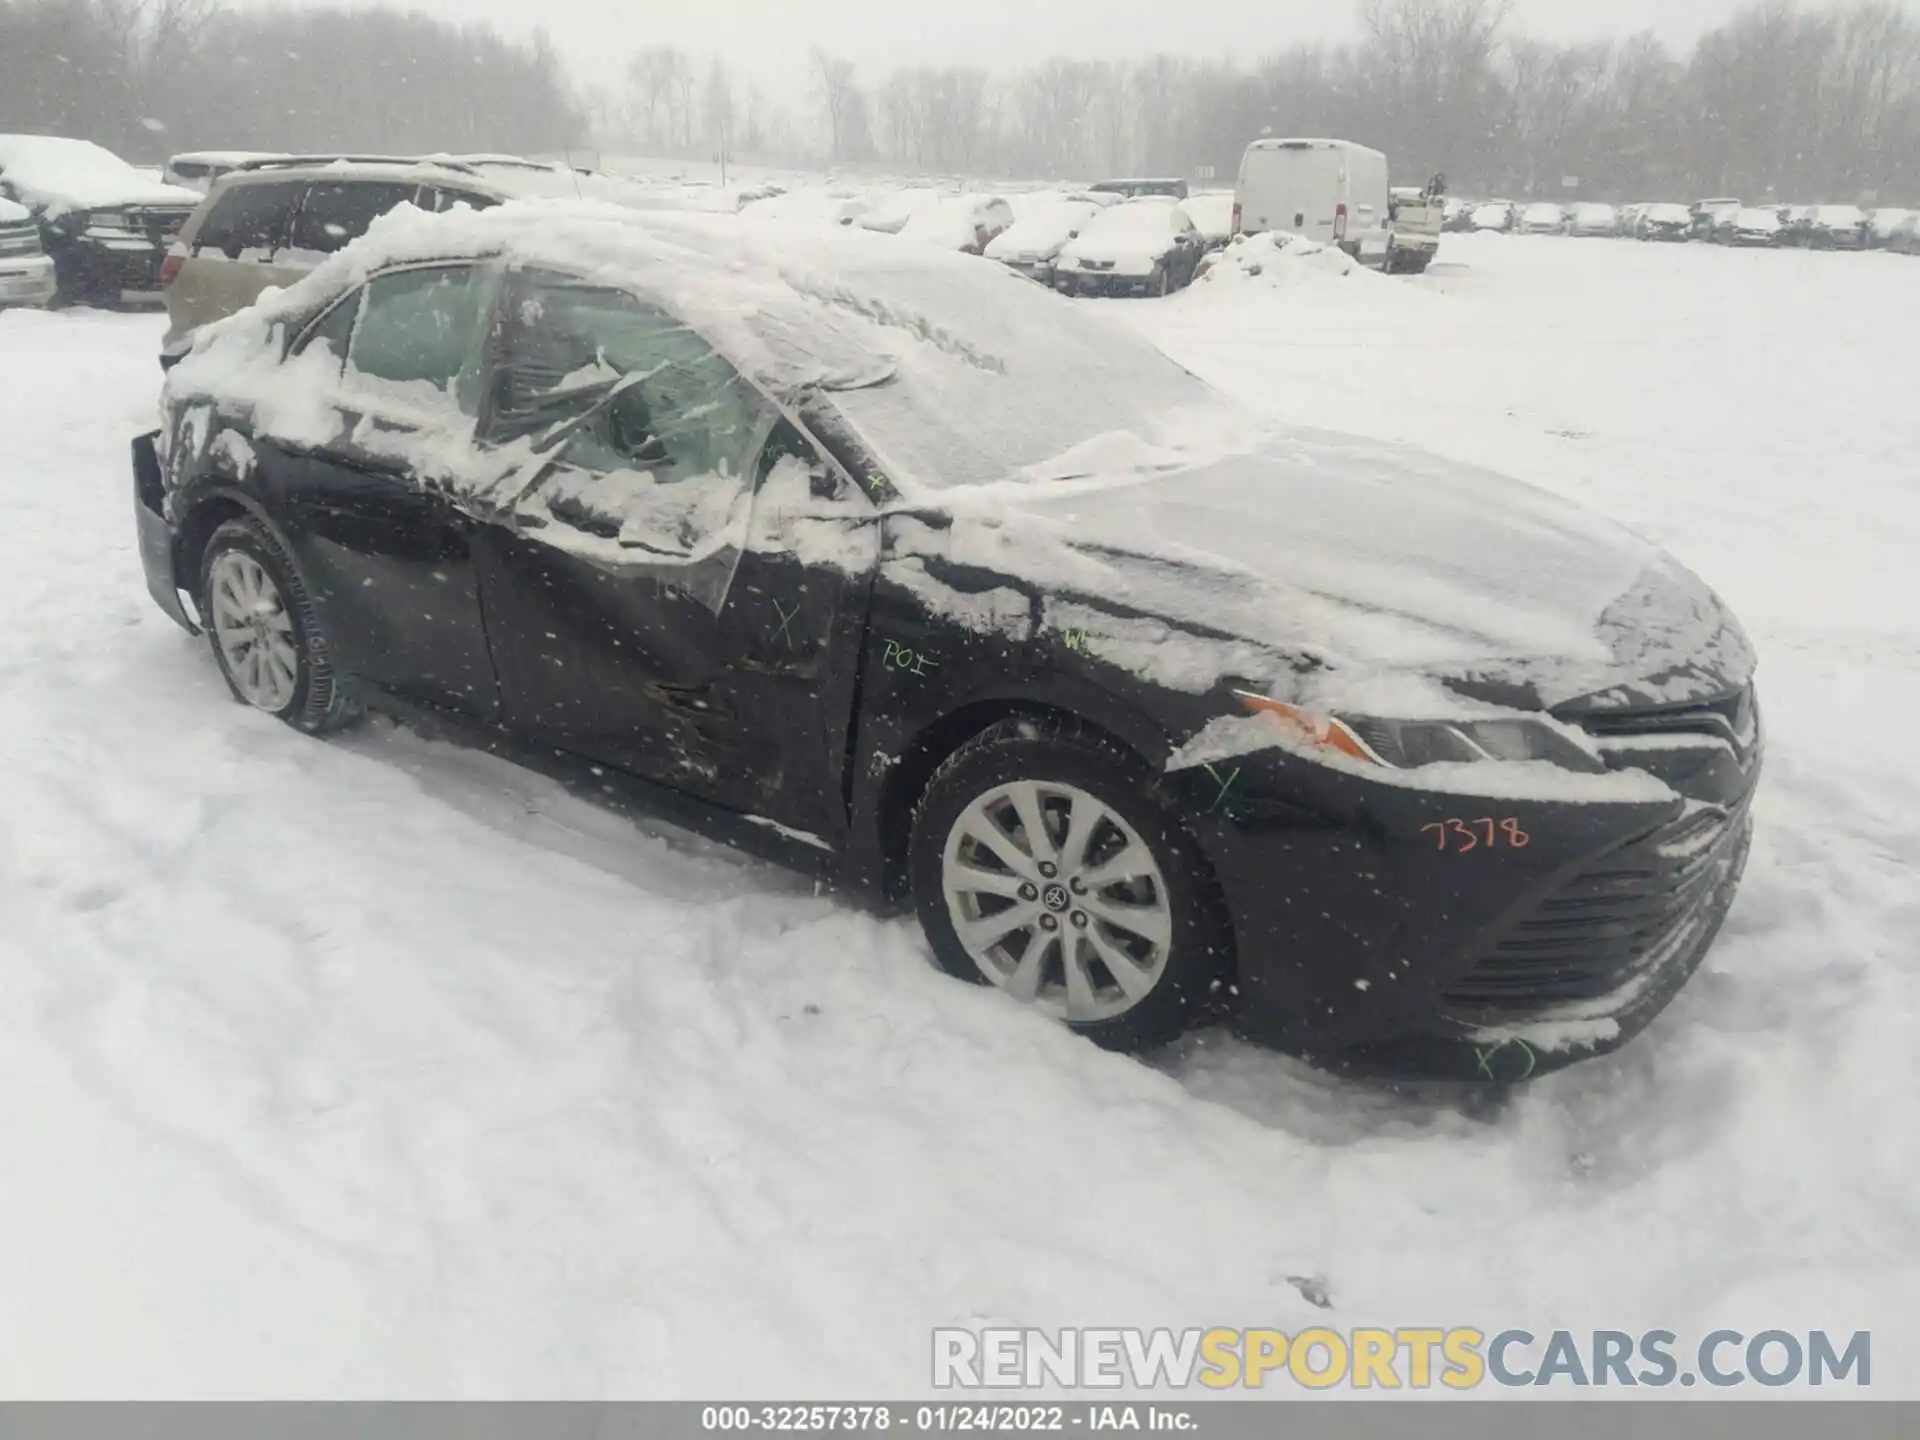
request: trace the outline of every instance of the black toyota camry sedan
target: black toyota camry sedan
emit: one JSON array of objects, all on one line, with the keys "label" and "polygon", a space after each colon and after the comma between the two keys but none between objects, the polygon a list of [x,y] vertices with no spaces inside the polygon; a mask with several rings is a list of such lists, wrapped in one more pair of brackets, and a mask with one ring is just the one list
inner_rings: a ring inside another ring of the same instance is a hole
[{"label": "black toyota camry sedan", "polygon": [[236,699],[317,735],[373,707],[428,718],[544,765],[575,766],[718,830],[757,834],[853,891],[917,910],[937,962],[1118,1049],[1161,1044],[1204,1017],[1338,1068],[1512,1082],[1624,1044],[1675,994],[1711,944],[1742,872],[1761,750],[1749,643],[1711,590],[1629,532],[1521,484],[1390,446],[1258,421],[1117,325],[986,263],[873,237],[560,204],[510,204],[481,214],[396,212],[303,281],[206,331],[166,381],[163,429],[133,443],[136,519],[152,597],[209,646]]}]

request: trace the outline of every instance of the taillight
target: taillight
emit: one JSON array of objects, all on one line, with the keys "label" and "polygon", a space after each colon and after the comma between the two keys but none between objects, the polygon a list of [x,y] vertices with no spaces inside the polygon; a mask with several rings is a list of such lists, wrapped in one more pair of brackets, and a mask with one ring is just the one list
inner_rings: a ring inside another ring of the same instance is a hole
[{"label": "taillight", "polygon": [[176,277],[183,265],[185,257],[184,252],[175,247],[164,257],[160,271],[160,282],[163,287],[170,284]]},{"label": "taillight", "polygon": [[1241,233],[1242,219],[1242,206],[1236,199],[1231,210],[1231,217],[1230,234],[1237,235]]},{"label": "taillight", "polygon": [[1345,203],[1337,205],[1334,223],[1334,238],[1336,242],[1343,241],[1346,236],[1348,220],[1348,208]]}]

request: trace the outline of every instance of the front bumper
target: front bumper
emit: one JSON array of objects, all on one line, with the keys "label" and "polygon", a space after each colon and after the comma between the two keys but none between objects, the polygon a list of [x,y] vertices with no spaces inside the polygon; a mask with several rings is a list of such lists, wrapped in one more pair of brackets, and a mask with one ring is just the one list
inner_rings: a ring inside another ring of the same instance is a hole
[{"label": "front bumper", "polygon": [[0,256],[0,306],[15,305],[43,305],[51,301],[57,293],[57,274],[53,261],[44,254]]},{"label": "front bumper", "polygon": [[190,634],[200,634],[200,630],[188,614],[181,597],[176,574],[173,529],[165,513],[165,486],[156,446],[158,431],[136,437],[131,444],[131,458],[134,486],[134,508],[138,541],[148,592],[162,611]]},{"label": "front bumper", "polygon": [[[1408,1077],[1514,1082],[1625,1045],[1676,994],[1708,949],[1741,875],[1749,832],[1748,808],[1760,768],[1757,728],[1746,751],[1716,750],[1692,738],[1660,777],[1675,789],[1669,798],[1632,801],[1499,801],[1376,782],[1281,751],[1260,752],[1203,768],[1185,779],[1188,814],[1221,886],[1238,953],[1236,1023],[1251,1038],[1335,1068]],[[1648,749],[1629,751],[1636,768],[1655,769]]]},{"label": "front bumper", "polygon": [[1137,274],[1109,271],[1092,271],[1056,269],[1053,282],[1058,289],[1069,294],[1089,296],[1125,296],[1147,293],[1154,282],[1153,273]]},{"label": "front bumper", "polygon": [[161,271],[168,247],[134,233],[84,231],[59,245],[59,259],[67,280],[63,288],[69,300],[111,304],[163,304]]}]

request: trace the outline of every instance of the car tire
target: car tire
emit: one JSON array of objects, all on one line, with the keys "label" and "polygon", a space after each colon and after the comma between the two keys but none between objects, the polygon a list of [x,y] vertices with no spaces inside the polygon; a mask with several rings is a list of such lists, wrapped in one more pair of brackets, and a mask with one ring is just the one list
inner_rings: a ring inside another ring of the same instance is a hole
[{"label": "car tire", "polygon": [[213,532],[201,556],[198,596],[208,640],[218,666],[236,701],[271,714],[305,733],[318,735],[340,728],[356,717],[357,711],[338,686],[328,646],[305,583],[292,559],[265,525],[250,517],[226,520]]},{"label": "car tire", "polygon": [[[908,868],[917,912],[939,966],[956,977],[999,988],[1042,1009],[1104,1048],[1132,1052],[1177,1038],[1217,990],[1229,966],[1232,942],[1216,887],[1200,849],[1154,794],[1154,775],[1138,758],[1106,736],[1073,722],[1022,716],[996,724],[959,748],[935,771],[915,809]],[[1032,815],[1045,840],[1035,847],[1021,815]]]}]

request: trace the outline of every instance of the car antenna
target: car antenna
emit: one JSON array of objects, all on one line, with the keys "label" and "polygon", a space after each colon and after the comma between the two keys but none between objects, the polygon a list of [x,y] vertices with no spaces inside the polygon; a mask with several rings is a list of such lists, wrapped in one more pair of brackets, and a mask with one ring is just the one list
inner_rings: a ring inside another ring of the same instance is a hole
[{"label": "car antenna", "polygon": [[584,200],[584,195],[579,184],[579,172],[571,160],[570,148],[563,147],[563,159],[569,172],[576,194],[576,198]]}]

